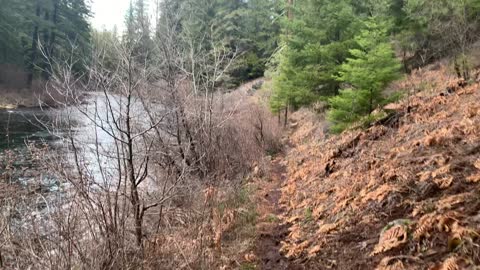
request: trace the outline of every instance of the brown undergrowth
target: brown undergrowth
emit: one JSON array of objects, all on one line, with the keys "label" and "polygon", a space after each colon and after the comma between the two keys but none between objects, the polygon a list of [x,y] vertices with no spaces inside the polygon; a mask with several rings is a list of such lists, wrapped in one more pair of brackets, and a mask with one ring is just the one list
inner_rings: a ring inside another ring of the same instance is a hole
[{"label": "brown undergrowth", "polygon": [[409,91],[410,95],[400,102],[387,106],[391,109],[390,117],[363,131],[351,131],[335,137],[321,139],[312,135],[314,129],[304,112],[294,114],[290,142],[292,149],[287,157],[288,167],[288,180],[282,189],[281,203],[287,209],[282,221],[291,225],[285,240],[282,244],[282,250],[287,257],[302,264],[308,269],[475,269],[480,265],[480,106],[480,86],[477,81],[467,83],[449,76],[444,67],[434,70],[417,72],[396,86]]},{"label": "brown undergrowth", "polygon": [[[276,153],[280,150],[282,130],[276,119],[263,105],[263,101],[252,88],[259,80],[245,84],[233,92],[220,96],[215,102],[214,110],[222,111],[226,117],[219,125],[228,134],[226,142],[222,141],[218,151],[211,155],[218,161],[215,165],[223,171],[218,180],[197,184],[189,194],[183,195],[189,202],[182,202],[182,207],[173,207],[165,208],[165,217],[162,223],[163,229],[147,244],[144,267],[146,269],[240,269],[244,270],[257,269],[261,262],[255,252],[259,233],[257,225],[263,220],[263,209],[259,207],[257,195],[263,189],[263,185],[272,175],[277,176],[276,171],[270,171],[272,162],[269,155]],[[241,145],[241,149],[235,147]],[[229,141],[234,139],[235,143]]]}]

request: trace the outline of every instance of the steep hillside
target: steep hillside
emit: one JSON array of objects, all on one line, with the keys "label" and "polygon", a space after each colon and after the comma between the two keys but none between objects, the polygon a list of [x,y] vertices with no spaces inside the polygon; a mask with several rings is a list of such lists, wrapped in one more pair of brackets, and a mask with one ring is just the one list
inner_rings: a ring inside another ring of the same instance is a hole
[{"label": "steep hillside", "polygon": [[410,91],[411,95],[399,103],[389,105],[391,116],[364,131],[353,131],[329,138],[320,137],[321,128],[301,112],[293,116],[292,131],[289,138],[291,148],[287,156],[288,166],[288,179],[282,188],[281,204],[287,209],[282,219],[290,228],[281,248],[288,258],[301,263],[308,269],[464,269],[480,264],[480,85],[475,82],[468,84],[448,76],[445,67],[436,70],[416,73],[396,86]]}]

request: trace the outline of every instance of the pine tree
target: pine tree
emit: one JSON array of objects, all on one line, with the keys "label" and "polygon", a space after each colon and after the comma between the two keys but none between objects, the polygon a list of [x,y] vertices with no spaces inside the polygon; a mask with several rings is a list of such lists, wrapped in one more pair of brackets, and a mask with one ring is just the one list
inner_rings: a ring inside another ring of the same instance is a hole
[{"label": "pine tree", "polygon": [[349,0],[322,0],[318,1],[296,0],[294,6],[287,7],[291,18],[285,18],[281,49],[277,58],[278,65],[273,76],[274,87],[273,100],[270,105],[275,112],[281,107],[297,107],[308,104],[317,99],[316,97],[321,96],[336,94],[339,88],[339,83],[335,78],[338,74],[340,64],[344,62],[349,55],[349,49],[353,48],[355,44],[353,38],[359,27],[359,20],[354,7]]},{"label": "pine tree", "polygon": [[156,12],[155,35],[155,39],[162,39],[163,36],[169,35],[173,32],[175,33],[174,35],[180,43],[180,36],[182,32],[182,26],[183,20],[182,15],[182,7],[186,0],[156,0]]},{"label": "pine tree", "polygon": [[280,22],[279,18],[281,15],[280,1],[276,0],[250,0],[243,5],[235,12],[239,18],[237,24],[239,25],[238,31],[231,33],[230,36],[241,55],[230,72],[230,76],[238,83],[260,77],[264,75],[268,62],[278,46],[280,34]]},{"label": "pine tree", "polygon": [[131,51],[133,56],[136,58],[137,62],[143,65],[148,63],[153,50],[153,44],[151,34],[151,25],[148,16],[148,7],[145,0],[137,0],[134,2],[130,1],[130,5],[125,17],[125,23],[126,29],[122,39],[124,43]]},{"label": "pine tree", "polygon": [[[177,25],[180,35],[186,40],[195,41],[197,50],[202,50],[201,54],[209,55],[214,48],[231,52],[230,56],[236,55],[236,61],[223,79],[224,87],[233,87],[244,81],[263,76],[267,63],[277,47],[280,30],[279,18],[281,11],[279,3],[283,0],[188,0],[176,1],[168,0],[163,3],[163,9],[180,10],[180,21]],[[173,14],[165,14],[163,19],[167,19]],[[170,17],[170,21],[179,21]]]},{"label": "pine tree", "polygon": [[145,0],[137,0],[135,8],[135,17],[134,23],[138,41],[134,49],[138,61],[142,64],[146,64],[152,52],[153,48],[151,37],[150,23],[148,15],[148,6]]},{"label": "pine tree", "polygon": [[126,13],[125,18],[125,31],[123,35],[123,43],[128,47],[133,47],[136,37],[135,20],[133,3],[132,0],[130,0],[129,7]]},{"label": "pine tree", "polygon": [[385,101],[382,92],[388,84],[399,77],[400,62],[396,59],[391,43],[389,43],[387,32],[388,26],[384,23],[377,23],[372,19],[366,23],[366,28],[355,38],[358,48],[349,51],[353,58],[348,58],[347,62],[342,65],[337,79],[352,87],[341,90],[339,95],[329,99],[331,108],[328,114],[328,119],[333,123],[332,132],[340,132],[344,130],[353,123],[360,121],[362,117],[368,116],[380,105]]},{"label": "pine tree", "polygon": [[25,30],[28,26],[27,18],[25,16],[28,12],[32,4],[19,0],[0,0],[0,64],[6,63],[19,65],[23,65],[22,39],[24,39]]}]

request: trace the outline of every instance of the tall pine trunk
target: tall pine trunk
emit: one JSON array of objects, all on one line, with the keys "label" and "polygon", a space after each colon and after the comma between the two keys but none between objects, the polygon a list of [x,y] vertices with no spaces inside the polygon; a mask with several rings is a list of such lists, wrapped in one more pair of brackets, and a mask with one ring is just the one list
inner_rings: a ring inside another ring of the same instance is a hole
[{"label": "tall pine trunk", "polygon": [[38,20],[40,17],[40,0],[36,0],[36,11],[35,13],[36,17],[32,34],[32,42],[29,66],[29,72],[27,80],[28,87],[31,89],[34,75],[35,65],[37,57],[38,51],[38,40],[39,24]]},{"label": "tall pine trunk", "polygon": [[[49,73],[50,60],[49,53],[50,33],[49,29],[44,28],[46,29],[43,29],[43,44],[41,45],[43,50],[43,54],[42,73],[42,78],[48,81]],[[46,9],[45,8],[44,19],[47,23],[50,19],[50,13],[48,9]]]},{"label": "tall pine trunk", "polygon": [[[53,3],[53,12],[51,17],[52,21],[52,25],[50,31],[50,35],[48,43],[45,44],[47,50],[46,50],[48,61],[50,61],[54,58],[56,37],[56,32],[58,21],[58,14],[59,0],[54,0]],[[47,81],[48,80],[52,71],[52,67],[51,65],[47,65],[46,69],[44,71],[44,77]]]}]

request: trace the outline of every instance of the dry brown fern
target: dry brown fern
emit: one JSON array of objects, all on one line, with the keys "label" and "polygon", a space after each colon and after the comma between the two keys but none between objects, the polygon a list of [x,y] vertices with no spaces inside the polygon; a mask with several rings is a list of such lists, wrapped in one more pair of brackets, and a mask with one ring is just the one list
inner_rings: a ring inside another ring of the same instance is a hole
[{"label": "dry brown fern", "polygon": [[221,253],[222,240],[223,234],[229,230],[231,229],[234,224],[235,218],[235,212],[232,210],[228,210],[224,212],[226,213],[220,214],[218,210],[214,208],[212,211],[212,218],[213,216],[212,223],[212,227],[214,234],[214,236],[213,241],[217,251]]},{"label": "dry brown fern", "polygon": [[383,259],[382,260],[379,265],[374,269],[377,270],[404,270],[406,269],[404,265],[401,260],[395,260],[392,263],[393,259],[389,257],[387,257]]},{"label": "dry brown fern", "polygon": [[334,223],[330,224],[325,224],[321,225],[317,231],[318,234],[327,234],[332,231],[338,228],[340,224],[338,223]]},{"label": "dry brown fern", "polygon": [[316,245],[314,246],[310,248],[309,247],[308,253],[308,257],[313,257],[321,251],[322,246],[320,245]]},{"label": "dry brown fern", "polygon": [[456,206],[456,205],[465,203],[470,200],[471,200],[473,196],[476,196],[472,193],[468,192],[464,193],[458,194],[448,196],[441,199],[440,199],[436,205],[437,210],[444,210],[451,209]]},{"label": "dry brown fern", "polygon": [[[414,266],[415,265],[421,264],[421,260],[417,257],[413,256],[409,256],[402,255],[398,256],[390,257],[388,256],[382,259],[375,269],[376,270],[402,270],[406,269],[411,270],[415,270],[419,268]],[[409,263],[407,262],[413,262],[413,264]]]},{"label": "dry brown fern", "polygon": [[479,171],[480,169],[480,159],[477,159],[474,163],[474,167],[478,169]]},{"label": "dry brown fern", "polygon": [[467,178],[467,182],[472,183],[476,183],[480,182],[480,173],[478,173],[467,177],[466,180]]},{"label": "dry brown fern", "polygon": [[433,180],[436,185],[440,188],[442,189],[446,189],[450,187],[452,184],[454,179],[453,176],[447,176],[449,177],[436,178]]},{"label": "dry brown fern", "polygon": [[454,257],[449,257],[451,258],[446,259],[442,264],[441,268],[438,270],[461,270],[461,267],[460,267],[458,258]]},{"label": "dry brown fern", "polygon": [[452,232],[452,228],[455,226],[458,227],[458,222],[459,222],[458,218],[458,214],[455,212],[450,212],[445,214],[437,216],[436,219],[437,227],[440,232],[445,232],[449,233]]},{"label": "dry brown fern", "polygon": [[434,215],[435,214],[432,213],[425,215],[418,221],[418,223],[417,227],[413,234],[413,238],[416,240],[419,240],[423,238],[427,238],[430,237],[430,232],[434,229],[435,219]]},{"label": "dry brown fern", "polygon": [[392,249],[400,246],[404,244],[408,241],[408,233],[405,225],[395,225],[388,229],[381,234],[379,242],[375,247],[373,253],[372,251],[371,256],[384,252],[388,251]]},{"label": "dry brown fern", "polygon": [[435,231],[441,232],[452,233],[453,229],[458,227],[459,218],[459,214],[455,211],[451,211],[443,214],[432,213],[424,215],[419,221],[416,229],[413,234],[413,238],[416,240],[420,240],[424,238],[429,238],[431,234]]}]

